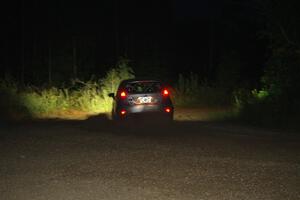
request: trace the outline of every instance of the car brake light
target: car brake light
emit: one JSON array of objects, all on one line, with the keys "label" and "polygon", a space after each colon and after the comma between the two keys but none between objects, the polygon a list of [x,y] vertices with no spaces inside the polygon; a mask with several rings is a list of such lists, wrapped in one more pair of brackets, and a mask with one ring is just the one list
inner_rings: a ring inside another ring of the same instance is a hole
[{"label": "car brake light", "polygon": [[125,91],[122,91],[120,94],[121,98],[125,98],[127,95]]},{"label": "car brake light", "polygon": [[126,110],[121,110],[120,114],[121,112],[121,115],[125,115],[126,114]]},{"label": "car brake light", "polygon": [[163,92],[163,96],[168,96],[169,95],[169,91],[166,89],[164,89]]},{"label": "car brake light", "polygon": [[171,108],[167,108],[169,107],[165,108],[165,112],[170,113],[171,112]]}]

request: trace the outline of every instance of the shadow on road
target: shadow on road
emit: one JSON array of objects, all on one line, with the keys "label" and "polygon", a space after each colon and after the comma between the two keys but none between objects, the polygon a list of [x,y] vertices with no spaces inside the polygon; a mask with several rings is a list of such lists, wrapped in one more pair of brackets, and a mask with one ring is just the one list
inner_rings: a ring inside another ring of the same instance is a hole
[{"label": "shadow on road", "polygon": [[143,135],[147,136],[151,135],[156,136],[168,136],[176,134],[190,134],[199,134],[199,130],[212,124],[208,122],[194,121],[172,121],[166,120],[157,116],[141,116],[126,120],[116,121],[112,120],[105,114],[100,114],[96,116],[92,116],[85,120],[73,120],[51,119],[46,119],[17,121],[7,121],[0,124],[0,129],[8,129],[18,127],[24,127],[24,129],[29,130],[32,128],[46,129],[45,130],[53,128],[70,129],[74,128],[78,130],[84,130],[93,133],[99,134],[108,132],[119,135]]},{"label": "shadow on road", "polygon": [[58,132],[64,131],[72,133],[70,130],[76,130],[76,134],[103,134],[126,135],[150,137],[169,137],[173,136],[180,137],[201,136],[218,134],[219,135],[226,135],[230,134],[254,136],[266,136],[284,135],[268,130],[258,129],[256,128],[230,124],[223,122],[190,121],[169,121],[157,116],[141,116],[133,118],[133,119],[118,121],[111,120],[106,114],[100,114],[96,116],[92,116],[85,120],[70,120],[54,119],[32,120],[14,122],[10,122],[0,123],[0,134],[5,134],[11,131],[1,131],[2,130],[8,130],[12,128],[21,127],[22,131],[17,132],[21,134],[27,130],[37,129],[41,132],[40,130],[52,130],[53,128]]},{"label": "shadow on road", "polygon": [[119,135],[126,135],[149,136],[168,136],[176,134],[193,134],[198,133],[199,128],[207,125],[208,123],[197,121],[187,121],[183,122],[175,121],[170,121],[160,117],[156,116],[140,116],[130,119],[118,121],[110,120],[107,115],[102,114],[90,117],[87,120],[74,122],[66,122],[71,124],[73,124],[83,129],[93,132],[101,133],[102,132],[108,132]]}]

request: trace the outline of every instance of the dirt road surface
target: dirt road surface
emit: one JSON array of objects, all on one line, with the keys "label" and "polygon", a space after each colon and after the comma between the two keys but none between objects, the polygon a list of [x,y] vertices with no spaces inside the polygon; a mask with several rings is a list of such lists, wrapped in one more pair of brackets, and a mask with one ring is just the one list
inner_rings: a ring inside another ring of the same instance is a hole
[{"label": "dirt road surface", "polygon": [[125,124],[114,123],[103,116],[99,116],[82,121],[45,121],[27,122],[7,124],[0,129],[0,199],[7,200],[140,200],[144,199],[173,200],[251,200],[258,199],[267,200],[300,199],[300,137],[293,135],[285,135],[280,133],[231,125],[192,121],[176,121],[170,124],[156,123],[147,123],[142,120],[129,122]]}]

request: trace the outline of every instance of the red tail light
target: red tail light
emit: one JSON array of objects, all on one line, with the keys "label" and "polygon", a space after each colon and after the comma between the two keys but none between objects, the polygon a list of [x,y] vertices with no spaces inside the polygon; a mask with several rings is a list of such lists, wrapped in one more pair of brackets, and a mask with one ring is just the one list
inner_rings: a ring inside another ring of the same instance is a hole
[{"label": "red tail light", "polygon": [[121,110],[120,114],[123,115],[127,114],[126,113],[126,110]]},{"label": "red tail light", "polygon": [[165,112],[170,113],[171,112],[171,108],[167,107],[165,108]]},{"label": "red tail light", "polygon": [[169,91],[166,89],[164,89],[163,92],[163,96],[168,96],[169,95]]},{"label": "red tail light", "polygon": [[123,91],[120,93],[120,97],[124,99],[124,97],[125,99],[127,95],[125,91]]}]

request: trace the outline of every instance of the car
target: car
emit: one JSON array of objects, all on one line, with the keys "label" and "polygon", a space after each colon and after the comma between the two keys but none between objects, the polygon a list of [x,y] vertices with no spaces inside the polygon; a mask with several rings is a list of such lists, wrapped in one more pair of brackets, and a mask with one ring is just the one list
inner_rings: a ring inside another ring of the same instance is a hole
[{"label": "car", "polygon": [[113,98],[112,118],[116,120],[128,119],[135,116],[153,116],[151,115],[159,116],[165,119],[172,121],[174,113],[174,108],[170,96],[170,92],[168,88],[161,81],[149,79],[128,79],[121,82],[117,90],[116,94],[110,93],[108,96]]}]

